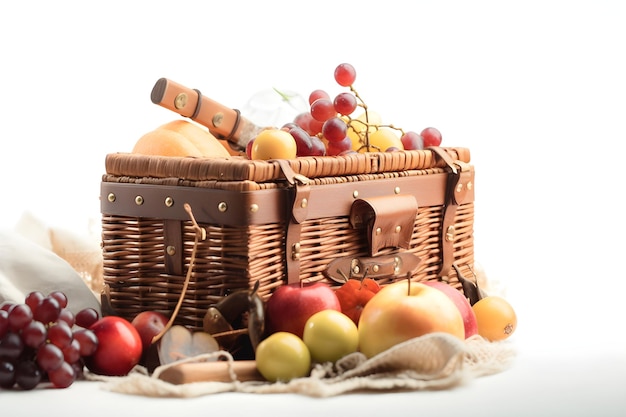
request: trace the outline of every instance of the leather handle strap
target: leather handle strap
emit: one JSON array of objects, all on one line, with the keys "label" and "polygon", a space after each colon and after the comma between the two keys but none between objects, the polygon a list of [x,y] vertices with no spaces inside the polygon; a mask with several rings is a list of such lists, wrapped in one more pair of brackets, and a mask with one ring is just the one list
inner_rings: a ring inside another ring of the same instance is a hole
[{"label": "leather handle strap", "polygon": [[408,277],[416,270],[420,263],[420,258],[414,254],[407,252],[401,252],[396,254],[372,257],[338,258],[330,262],[324,272],[327,277],[340,284],[342,284],[351,278],[356,279],[370,278],[374,279],[381,278],[387,278],[396,279]]}]

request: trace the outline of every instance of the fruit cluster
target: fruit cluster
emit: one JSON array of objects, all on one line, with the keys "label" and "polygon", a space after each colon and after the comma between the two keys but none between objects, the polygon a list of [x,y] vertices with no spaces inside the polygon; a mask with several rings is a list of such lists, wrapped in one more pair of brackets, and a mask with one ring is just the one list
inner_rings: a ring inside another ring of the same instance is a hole
[{"label": "fruit cluster", "polygon": [[81,377],[85,358],[93,354],[97,348],[98,342],[96,335],[89,327],[98,319],[99,313],[91,308],[85,308],[74,315],[67,307],[68,299],[62,291],[54,291],[47,295],[35,290],[27,295],[24,303],[4,302],[0,309],[0,387],[6,389],[17,387],[23,390],[34,389],[41,381],[48,381],[56,388],[65,388]]},{"label": "fruit cluster", "polygon": [[[249,159],[289,159],[300,156],[341,155],[356,152],[390,152],[402,150],[419,150],[431,146],[439,146],[443,140],[439,130],[433,127],[427,127],[420,132],[406,131],[391,124],[384,124],[379,114],[370,110],[355,88],[356,70],[351,64],[343,63],[336,67],[333,77],[339,86],[349,88],[349,91],[343,91],[332,97],[326,90],[320,89],[313,90],[308,96],[309,111],[297,115],[292,122],[284,124],[280,129],[276,128],[264,130],[248,143],[246,154]],[[362,109],[362,113],[356,115],[358,109]]]}]

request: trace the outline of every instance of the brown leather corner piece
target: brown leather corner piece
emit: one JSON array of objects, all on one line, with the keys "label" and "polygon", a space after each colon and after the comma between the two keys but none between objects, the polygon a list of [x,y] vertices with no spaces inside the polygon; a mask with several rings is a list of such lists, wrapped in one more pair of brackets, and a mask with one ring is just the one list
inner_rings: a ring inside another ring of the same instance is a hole
[{"label": "brown leather corner piece", "polygon": [[350,214],[350,225],[355,228],[365,227],[370,246],[369,250],[370,256],[374,256],[382,249],[391,247],[409,249],[410,242],[417,213],[418,205],[414,196],[407,194],[395,195],[354,200]]}]

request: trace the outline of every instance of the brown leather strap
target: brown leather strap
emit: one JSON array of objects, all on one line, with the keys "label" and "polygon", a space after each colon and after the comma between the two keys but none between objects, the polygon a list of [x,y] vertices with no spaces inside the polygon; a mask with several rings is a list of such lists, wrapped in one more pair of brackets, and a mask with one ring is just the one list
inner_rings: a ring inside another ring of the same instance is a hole
[{"label": "brown leather strap", "polygon": [[300,247],[302,223],[307,219],[308,211],[308,204],[310,196],[310,188],[308,184],[308,179],[294,172],[286,160],[277,160],[287,181],[292,187],[292,191],[293,195],[290,207],[291,215],[288,222],[286,234],[285,245],[287,276],[287,284],[296,283],[300,281]]},{"label": "brown leather strap", "polygon": [[355,228],[364,228],[369,244],[369,256],[375,256],[382,249],[391,247],[408,249],[410,244],[418,208],[415,196],[408,194],[402,194],[354,200],[350,214],[350,225]]},{"label": "brown leather strap", "polygon": [[438,275],[440,280],[447,281],[454,262],[454,244],[456,236],[456,226],[455,221],[457,209],[459,205],[465,203],[469,198],[473,198],[473,190],[474,172],[470,165],[460,161],[453,161],[445,150],[437,147],[429,147],[439,158],[445,161],[449,168],[448,178],[445,190],[445,200],[444,204],[440,239],[441,261],[441,267]]},{"label": "brown leather strap", "polygon": [[164,222],[164,251],[165,267],[167,275],[183,276],[185,272],[184,269],[183,244],[183,238],[182,221],[178,220],[166,220]]},{"label": "brown leather strap", "polygon": [[336,282],[342,284],[349,278],[361,279],[366,277],[375,279],[378,278],[389,278],[396,279],[409,276],[416,270],[420,263],[420,258],[414,254],[407,252],[401,252],[396,254],[372,257],[360,257],[352,258],[350,257],[338,258],[330,262],[324,272],[326,276]]}]

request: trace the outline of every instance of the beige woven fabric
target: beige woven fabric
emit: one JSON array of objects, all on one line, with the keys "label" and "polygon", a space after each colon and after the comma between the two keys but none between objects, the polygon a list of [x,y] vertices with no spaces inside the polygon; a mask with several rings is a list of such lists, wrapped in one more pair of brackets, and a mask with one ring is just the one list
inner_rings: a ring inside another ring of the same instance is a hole
[{"label": "beige woven fabric", "polygon": [[[239,381],[232,375],[233,382],[198,382],[176,385],[165,382],[157,377],[164,367],[158,368],[149,376],[143,368],[137,368],[126,377],[104,377],[87,373],[89,379],[102,381],[104,389],[121,393],[157,397],[195,397],[224,392],[235,392],[265,394],[274,393],[295,393],[315,397],[328,397],[358,391],[431,390],[446,389],[465,383],[473,378],[505,371],[511,364],[516,354],[513,346],[508,341],[491,343],[478,336],[473,337],[463,342],[448,334],[434,333],[397,345],[369,360],[359,353],[350,354],[334,364],[319,364],[314,367],[309,377],[294,379],[286,383]],[[220,352],[225,356],[232,360],[227,353]]]}]

